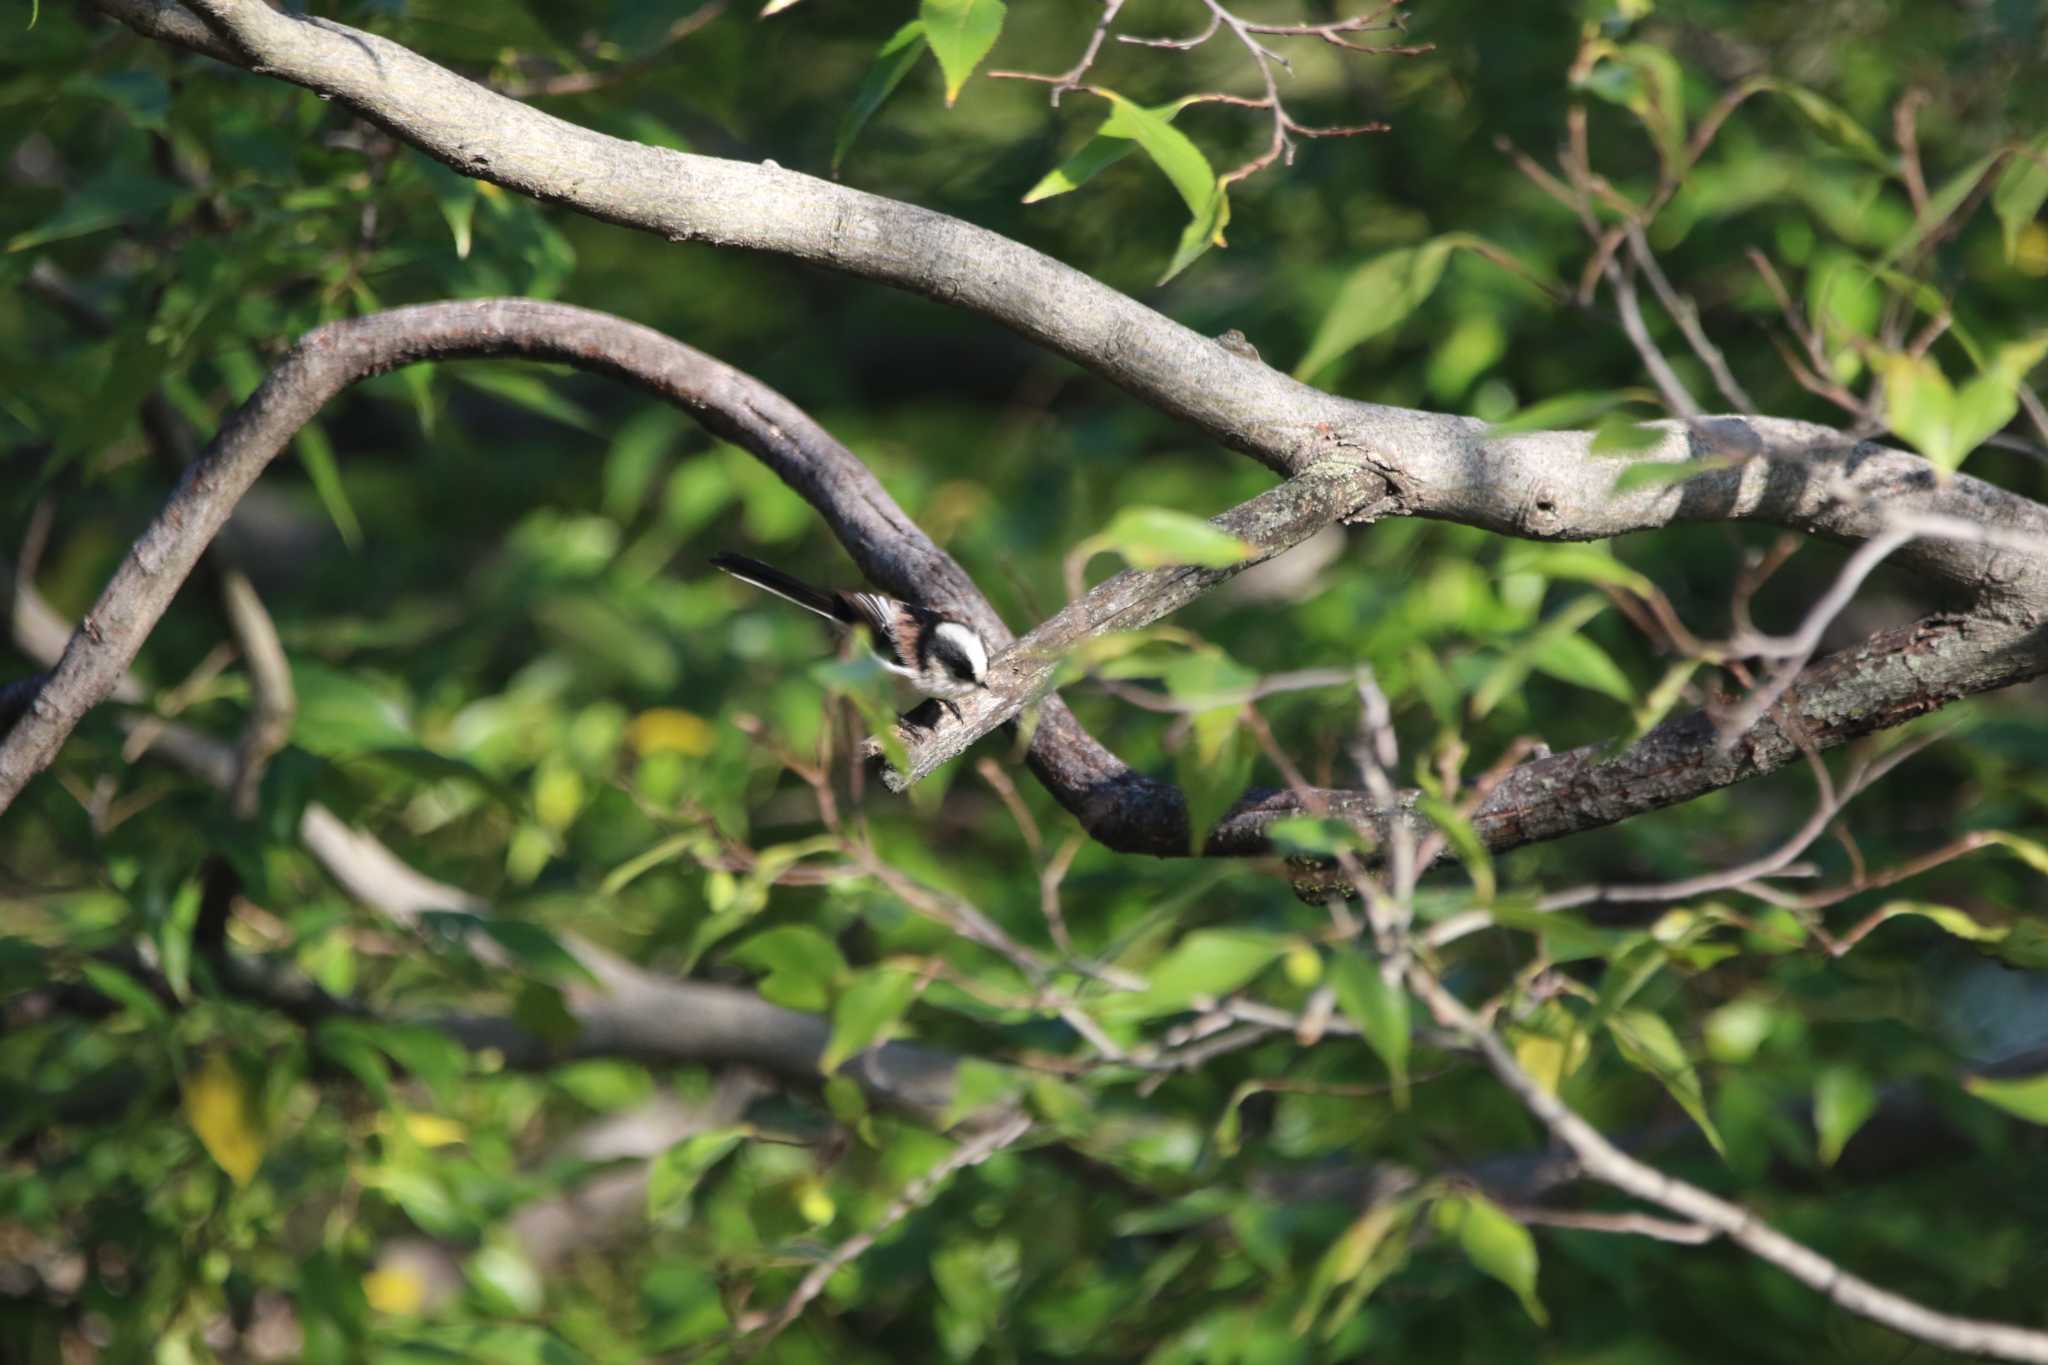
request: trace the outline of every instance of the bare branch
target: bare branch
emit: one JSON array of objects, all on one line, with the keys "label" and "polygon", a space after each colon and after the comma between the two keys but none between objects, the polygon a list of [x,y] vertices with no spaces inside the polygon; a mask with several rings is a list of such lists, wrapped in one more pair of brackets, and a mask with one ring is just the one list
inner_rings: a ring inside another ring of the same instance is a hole
[{"label": "bare branch", "polygon": [[922,1176],[911,1182],[870,1227],[847,1239],[809,1271],[780,1310],[757,1325],[742,1324],[748,1349],[759,1349],[793,1322],[823,1289],[832,1275],[870,1249],[883,1233],[929,1201],[954,1174],[981,1163],[1022,1139],[1032,1128],[1032,1119],[1019,1113],[1006,1118],[949,1154]]}]

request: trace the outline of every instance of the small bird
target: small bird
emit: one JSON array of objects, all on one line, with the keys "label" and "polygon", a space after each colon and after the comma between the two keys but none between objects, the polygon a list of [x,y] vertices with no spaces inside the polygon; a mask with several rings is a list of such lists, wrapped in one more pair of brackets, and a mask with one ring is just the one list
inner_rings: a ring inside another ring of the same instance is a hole
[{"label": "small bird", "polygon": [[730,575],[783,598],[846,629],[866,627],[875,659],[888,671],[904,678],[920,693],[940,700],[959,717],[953,702],[985,687],[990,654],[975,628],[926,607],[867,591],[826,591],[811,586],[759,561],[733,554],[720,554],[709,560],[713,566]]}]

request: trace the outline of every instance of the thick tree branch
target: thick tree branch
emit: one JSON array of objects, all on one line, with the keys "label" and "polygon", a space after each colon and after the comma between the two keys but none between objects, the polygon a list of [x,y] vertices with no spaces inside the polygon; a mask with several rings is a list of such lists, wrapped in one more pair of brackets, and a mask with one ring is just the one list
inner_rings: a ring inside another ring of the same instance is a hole
[{"label": "thick tree branch", "polygon": [[[1588,432],[1531,433],[1490,441],[1483,422],[1346,400],[1311,388],[1194,332],[1079,272],[985,229],[768,164],[752,165],[635,144],[578,127],[490,91],[386,39],[319,19],[293,17],[253,0],[204,0],[189,7],[253,69],[306,87],[351,108],[460,172],[610,221],[672,238],[780,254],[928,296],[1007,326],[1287,475],[1346,452],[1375,466],[1394,484],[1394,513],[1438,517],[1533,539],[1596,539],[1688,521],[1757,520],[1835,539],[1868,539],[1881,525],[1887,498],[1911,498],[1915,509],[2048,532],[2048,510],[1963,475],[1938,484],[1926,462],[1809,424],[1764,418],[1705,418],[1678,425],[1641,458],[1670,464],[1713,457],[1740,462],[1677,485],[1616,494],[1613,483],[1625,462],[1590,457]],[[1921,542],[1902,554],[1906,563],[1958,588],[1976,591],[1990,557],[1983,549]],[[153,36],[193,47],[183,10],[145,0],[94,0],[107,12]],[[2038,597],[2041,556],[2034,556],[2019,592]]]},{"label": "thick tree branch", "polygon": [[[1623,462],[1591,457],[1588,433],[1550,432],[1491,439],[1480,422],[1346,401],[1302,386],[1041,255],[978,228],[789,171],[640,147],[570,125],[486,90],[388,41],[323,21],[293,18],[250,0],[205,0],[203,26],[182,8],[149,0],[95,0],[103,10],[158,39],[237,60],[337,99],[456,169],[602,218],[672,237],[777,253],[924,294],[1006,325],[1287,474],[1335,454],[1369,463],[1393,489],[1388,514],[1436,517],[1535,539],[1597,539],[1689,521],[1752,520],[1848,542],[1881,535],[1898,513],[1947,517],[2008,534],[2003,545],[1920,538],[1899,552],[1901,565],[1973,603],[1969,617],[1938,617],[1815,666],[1787,694],[1822,747],[1962,697],[2037,675],[2048,663],[2030,630],[2048,611],[2041,553],[2014,548],[2017,539],[2048,543],[2048,510],[1960,474],[1941,482],[1924,461],[1808,424],[1763,418],[1704,418],[1676,425],[1642,459],[1704,465],[1680,485],[1615,492]],[[1713,738],[1699,716],[1675,719],[1610,763],[1592,749],[1526,765],[1495,793],[1480,823],[1496,849],[1610,822],[1778,767],[1790,750],[1766,717],[1726,755],[1701,750]],[[1045,704],[1029,760],[1036,773],[1097,839],[1114,848],[1175,856],[1188,847],[1179,791],[1133,772],[1089,738],[1055,697]],[[1289,793],[1259,791],[1228,816],[1209,841],[1209,853],[1261,852],[1265,824],[1304,809]],[[937,579],[937,599],[989,626],[993,618],[956,569]],[[1333,792],[1326,803],[1349,819],[1393,818],[1352,793]],[[1557,789],[1569,792],[1568,817],[1531,807]],[[876,584],[902,593],[902,581],[861,562]],[[1915,680],[1932,657],[1937,666],[1923,688]]]},{"label": "thick tree branch", "polygon": [[[909,290],[999,321],[1286,474],[1318,459],[1328,438],[1317,426],[1351,406],[1231,351],[1071,268],[986,229],[770,164],[752,165],[638,144],[582,128],[500,95],[382,37],[322,19],[294,17],[254,0],[213,0],[181,9],[140,0],[104,0],[103,10],[147,35],[213,54],[223,45],[253,71],[299,84],[358,112],[458,172],[670,239],[779,254]],[[194,40],[185,23],[195,13],[217,42]]]},{"label": "thick tree branch", "polygon": [[1368,465],[1330,459],[1212,519],[1212,524],[1256,547],[1248,558],[1223,568],[1178,567],[1118,573],[1036,627],[990,663],[988,690],[957,703],[958,717],[941,714],[928,726],[904,726],[905,767],[888,774],[890,787],[901,790],[917,782],[1050,691],[1065,656],[1087,639],[1107,633],[1140,629],[1164,617],[1247,568],[1296,545],[1329,524],[1371,516],[1371,501],[1384,493],[1385,483]]}]

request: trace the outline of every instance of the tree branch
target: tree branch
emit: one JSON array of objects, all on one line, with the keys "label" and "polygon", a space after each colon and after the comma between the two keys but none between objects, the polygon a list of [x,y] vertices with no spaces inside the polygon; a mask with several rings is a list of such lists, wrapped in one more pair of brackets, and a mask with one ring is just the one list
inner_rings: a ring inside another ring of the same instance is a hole
[{"label": "tree branch", "polygon": [[1697,1227],[1718,1232],[1762,1260],[1782,1270],[1846,1310],[1908,1336],[1959,1353],[2014,1361],[2048,1363],[2048,1333],[1937,1312],[1862,1279],[1810,1248],[1782,1234],[1749,1211],[1627,1155],[1525,1071],[1497,1035],[1420,965],[1408,972],[1412,986],[1442,1023],[1458,1032],[1479,1051],[1502,1084],[1577,1158],[1583,1175],[1678,1215]]},{"label": "tree branch", "polygon": [[1256,548],[1246,559],[1222,568],[1175,567],[1118,573],[1052,616],[990,662],[988,690],[957,702],[958,717],[934,716],[933,724],[901,727],[907,755],[904,768],[887,774],[891,789],[905,790],[1050,691],[1066,655],[1087,639],[1107,633],[1139,629],[1164,617],[1247,568],[1267,560],[1338,520],[1358,520],[1372,515],[1371,501],[1384,493],[1385,483],[1368,465],[1330,459],[1212,519],[1212,524]]},{"label": "tree branch", "polygon": [[[1751,520],[1851,543],[1883,533],[1894,514],[1937,515],[2009,533],[2005,545],[1919,538],[1896,558],[1924,581],[1951,589],[1972,604],[1968,615],[1937,616],[1814,665],[1785,695],[1820,748],[1925,712],[1956,698],[2037,676],[2048,665],[2028,623],[2048,617],[2048,558],[2013,541],[2048,544],[2048,509],[1962,474],[1940,479],[1923,460],[1809,424],[1765,418],[1705,418],[1670,425],[1643,461],[1721,463],[1675,485],[1614,491],[1623,462],[1592,457],[1587,432],[1543,432],[1492,439],[1483,423],[1445,415],[1351,402],[1300,385],[1043,256],[981,229],[789,171],[647,148],[576,127],[488,91],[386,40],[320,20],[294,18],[250,0],[203,0],[209,41],[195,38],[178,7],[133,0],[94,1],[149,35],[213,53],[228,40],[262,70],[336,99],[458,170],[598,217],[667,236],[781,254],[923,294],[1006,325],[1288,475],[1337,454],[1367,463],[1390,484],[1389,515],[1430,516],[1533,539],[1596,539],[1686,522]],[[1765,716],[1725,754],[1699,716],[1673,719],[1609,763],[1591,748],[1518,768],[1478,814],[1495,849],[1609,823],[1780,767],[1794,750]],[[1175,856],[1188,850],[1185,807],[1177,789],[1134,772],[1090,739],[1055,697],[1045,703],[1029,759],[1035,773],[1098,840],[1113,848]],[[1304,809],[1292,794],[1255,790],[1212,834],[1208,853],[1263,852],[1265,824]],[[949,559],[950,573],[910,581],[986,630],[997,622]],[[1349,791],[1326,798],[1335,813],[1365,823],[1403,818]],[[877,585],[902,593],[902,582],[861,562]],[[11,778],[0,750],[0,792]]]}]

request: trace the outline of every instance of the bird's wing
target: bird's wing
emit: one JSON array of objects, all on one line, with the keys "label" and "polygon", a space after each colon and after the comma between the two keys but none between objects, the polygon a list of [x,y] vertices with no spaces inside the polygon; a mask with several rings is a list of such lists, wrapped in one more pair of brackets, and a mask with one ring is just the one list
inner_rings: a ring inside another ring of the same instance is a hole
[{"label": "bird's wing", "polygon": [[860,591],[842,591],[836,595],[839,602],[848,609],[855,622],[868,627],[875,647],[885,658],[899,665],[908,665],[912,662],[905,657],[905,643],[901,637],[907,614],[902,603],[886,595]]}]

